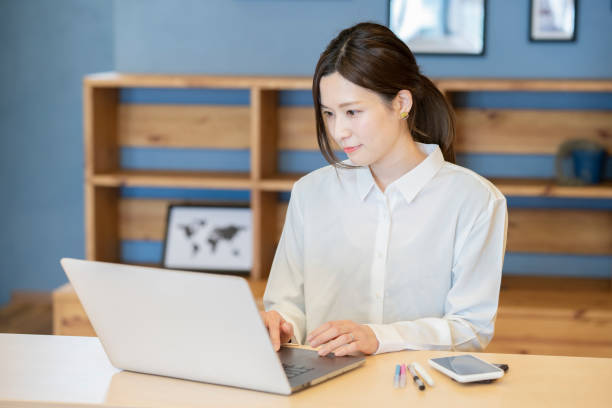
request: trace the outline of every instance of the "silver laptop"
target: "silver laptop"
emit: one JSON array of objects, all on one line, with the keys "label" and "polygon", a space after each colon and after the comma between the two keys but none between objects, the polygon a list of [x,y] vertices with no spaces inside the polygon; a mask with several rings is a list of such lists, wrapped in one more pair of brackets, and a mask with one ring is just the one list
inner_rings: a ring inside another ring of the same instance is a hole
[{"label": "silver laptop", "polygon": [[246,280],[240,277],[181,271],[63,258],[61,263],[87,314],[111,363],[120,369],[251,389],[287,395],[355,368],[366,362],[363,357],[319,357],[316,351],[287,347],[275,352]]}]

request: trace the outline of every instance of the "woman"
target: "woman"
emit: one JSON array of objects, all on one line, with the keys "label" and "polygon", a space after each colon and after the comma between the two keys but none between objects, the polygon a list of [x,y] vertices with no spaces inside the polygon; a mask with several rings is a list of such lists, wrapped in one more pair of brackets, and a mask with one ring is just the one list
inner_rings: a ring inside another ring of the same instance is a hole
[{"label": "woman", "polygon": [[[313,94],[319,146],[330,165],[302,177],[293,187],[283,231],[265,291],[263,319],[275,348],[290,340],[318,347],[320,355],[370,354],[409,349],[483,350],[493,336],[506,239],[507,213],[505,197],[490,182],[473,172],[454,164],[453,140],[455,132],[452,111],[444,97],[430,80],[422,75],[409,48],[386,27],[371,23],[362,23],[342,31],[321,54],[313,79]],[[333,152],[333,142],[348,154],[348,160],[340,162]]]}]

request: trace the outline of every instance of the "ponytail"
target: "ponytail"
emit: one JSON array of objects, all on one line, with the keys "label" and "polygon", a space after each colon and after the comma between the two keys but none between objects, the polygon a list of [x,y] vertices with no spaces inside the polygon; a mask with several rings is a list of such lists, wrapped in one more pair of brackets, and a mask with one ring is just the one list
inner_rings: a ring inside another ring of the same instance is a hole
[{"label": "ponytail", "polygon": [[455,125],[455,117],[451,105],[440,91],[430,79],[423,75],[419,74],[419,83],[415,90],[417,95],[413,95],[413,105],[408,120],[408,126],[414,140],[418,142],[430,144],[437,144],[440,148],[446,161],[455,163],[454,141],[456,136]]}]

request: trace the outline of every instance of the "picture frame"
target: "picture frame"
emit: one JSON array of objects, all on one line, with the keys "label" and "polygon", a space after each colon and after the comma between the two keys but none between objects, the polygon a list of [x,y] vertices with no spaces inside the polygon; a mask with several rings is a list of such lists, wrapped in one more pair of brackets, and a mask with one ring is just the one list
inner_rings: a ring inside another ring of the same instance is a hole
[{"label": "picture frame", "polygon": [[444,55],[455,56],[482,56],[485,52],[486,0],[388,0],[388,13],[389,27],[401,40],[405,42],[414,54]]},{"label": "picture frame", "polygon": [[253,228],[252,213],[248,203],[231,203],[210,202],[206,203],[190,203],[172,204],[168,206],[165,237],[163,247],[162,264],[163,268],[216,273],[249,274],[253,264]]},{"label": "picture frame", "polygon": [[577,4],[577,0],[530,0],[529,40],[533,42],[572,42],[576,40]]}]

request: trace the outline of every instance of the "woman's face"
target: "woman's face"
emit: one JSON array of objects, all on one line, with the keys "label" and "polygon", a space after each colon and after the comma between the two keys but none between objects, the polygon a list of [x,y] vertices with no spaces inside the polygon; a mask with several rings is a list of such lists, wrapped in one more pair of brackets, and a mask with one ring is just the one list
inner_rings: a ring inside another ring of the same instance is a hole
[{"label": "woman's face", "polygon": [[390,106],[382,100],[380,96],[371,90],[361,87],[345,79],[339,73],[335,72],[321,78],[320,84],[321,112],[325,122],[327,133],[347,154],[353,164],[362,166],[391,164],[405,142],[409,136],[405,121],[400,120],[400,112],[411,109],[397,97],[393,101]]}]

